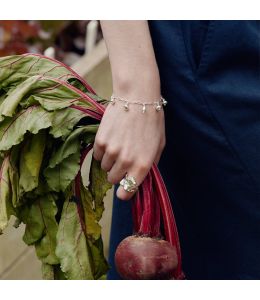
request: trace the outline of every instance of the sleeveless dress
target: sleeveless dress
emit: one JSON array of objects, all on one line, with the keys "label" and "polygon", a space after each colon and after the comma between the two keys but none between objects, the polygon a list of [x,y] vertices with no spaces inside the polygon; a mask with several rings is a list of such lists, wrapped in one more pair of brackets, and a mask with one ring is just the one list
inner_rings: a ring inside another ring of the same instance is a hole
[{"label": "sleeveless dress", "polygon": [[[183,260],[183,268],[187,279],[260,279],[260,21],[157,21],[148,21],[161,79],[161,92],[169,103],[165,108],[166,136],[167,143],[159,164],[159,168],[165,181],[172,203],[179,233]],[[114,199],[109,260],[111,268],[107,279],[120,279],[114,267],[114,253],[118,243],[132,232],[131,203],[118,200],[115,195]]]}]

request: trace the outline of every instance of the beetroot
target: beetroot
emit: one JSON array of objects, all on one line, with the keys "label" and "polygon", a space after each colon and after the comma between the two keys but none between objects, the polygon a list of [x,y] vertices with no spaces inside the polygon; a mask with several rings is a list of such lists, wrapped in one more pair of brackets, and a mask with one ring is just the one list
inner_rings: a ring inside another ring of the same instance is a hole
[{"label": "beetroot", "polygon": [[132,211],[134,230],[134,234],[124,239],[118,246],[115,255],[115,263],[118,272],[123,279],[134,279],[138,280],[143,279],[183,279],[184,275],[181,265],[181,253],[177,229],[169,197],[165,186],[163,180],[157,167],[154,165],[132,200]]},{"label": "beetroot", "polygon": [[115,257],[118,273],[125,279],[172,279],[172,275],[176,268],[178,263],[176,248],[166,241],[161,239],[156,239],[149,237],[133,236],[129,236],[120,243],[116,251]]}]

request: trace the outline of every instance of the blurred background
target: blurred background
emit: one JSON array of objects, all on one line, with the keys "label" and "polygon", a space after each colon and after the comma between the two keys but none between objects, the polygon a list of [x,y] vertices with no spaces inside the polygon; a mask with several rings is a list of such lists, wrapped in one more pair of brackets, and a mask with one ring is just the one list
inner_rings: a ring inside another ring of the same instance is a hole
[{"label": "blurred background", "polygon": [[[95,20],[80,20],[80,21],[58,20],[30,21],[18,20],[0,21],[0,57],[4,56],[27,53],[40,53],[63,62],[68,65],[80,75],[85,78],[99,96],[108,99],[112,92],[112,81],[108,57],[99,22]],[[25,227],[21,226],[16,230],[12,225],[15,220],[11,220],[10,225],[0,237],[0,279],[41,279],[41,264],[37,258],[33,247],[29,247],[23,243],[22,238]],[[112,190],[107,195],[105,201],[105,212],[101,221],[103,229],[104,249],[106,255],[108,254],[108,250],[112,204]],[[82,168],[87,172],[87,166]]]}]

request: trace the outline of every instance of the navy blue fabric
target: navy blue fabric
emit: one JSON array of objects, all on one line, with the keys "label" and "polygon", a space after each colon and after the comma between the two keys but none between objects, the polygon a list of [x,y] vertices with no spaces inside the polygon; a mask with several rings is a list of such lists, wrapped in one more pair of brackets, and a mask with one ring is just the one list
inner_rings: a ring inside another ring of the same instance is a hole
[{"label": "navy blue fabric", "polygon": [[[169,101],[165,111],[167,144],[162,156],[159,166],[172,201],[180,237],[183,259],[183,268],[188,279],[260,279],[260,67],[260,21],[149,21],[149,25],[160,73],[162,94]],[[130,202],[126,203],[119,200],[115,196],[111,234],[110,263],[112,267],[108,279],[120,279],[113,264],[114,251],[120,240],[131,233],[131,211]]]}]

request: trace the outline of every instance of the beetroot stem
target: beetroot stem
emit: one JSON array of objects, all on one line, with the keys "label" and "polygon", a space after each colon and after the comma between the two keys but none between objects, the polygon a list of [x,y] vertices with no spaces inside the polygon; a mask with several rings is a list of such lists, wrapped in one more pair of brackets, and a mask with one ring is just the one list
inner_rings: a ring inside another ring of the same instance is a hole
[{"label": "beetroot stem", "polygon": [[152,178],[150,173],[149,172],[141,186],[143,193],[142,197],[143,201],[143,212],[142,219],[139,231],[139,234],[146,235],[153,237],[158,236],[158,232],[160,232],[160,223],[159,225],[157,221],[156,223],[154,217],[155,219],[156,207],[154,201],[153,203],[152,186]]},{"label": "beetroot stem", "polygon": [[86,227],[85,223],[83,210],[81,200],[81,188],[80,190],[81,184],[81,168],[85,158],[94,145],[90,144],[82,151],[80,159],[80,168],[77,174],[75,179],[74,190],[74,194],[76,198],[77,211],[79,216],[81,227],[83,232],[86,234]]},{"label": "beetroot stem", "polygon": [[[151,198],[154,208],[154,221],[153,236],[156,237],[161,237],[160,224],[160,206],[158,197],[156,197],[156,195],[152,189]],[[154,186],[154,185],[155,184],[151,185]]]},{"label": "beetroot stem", "polygon": [[182,272],[181,261],[181,251],[179,241],[178,233],[172,208],[168,194],[167,190],[163,181],[160,173],[155,163],[152,167],[151,172],[155,181],[155,185],[156,187],[162,213],[166,238],[166,240],[176,247],[177,254],[178,258],[178,265],[175,273],[175,277],[176,279],[181,278],[185,277],[184,276]]}]

